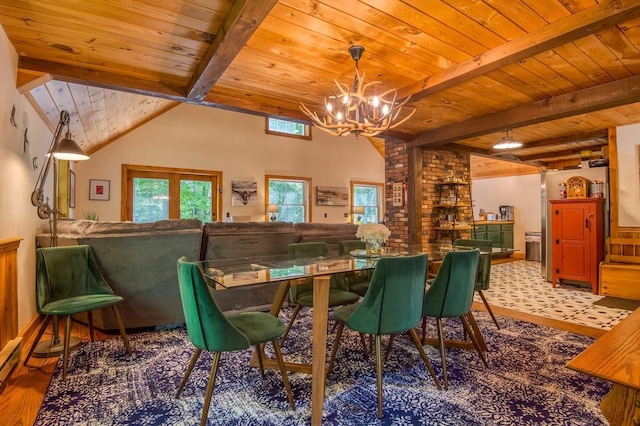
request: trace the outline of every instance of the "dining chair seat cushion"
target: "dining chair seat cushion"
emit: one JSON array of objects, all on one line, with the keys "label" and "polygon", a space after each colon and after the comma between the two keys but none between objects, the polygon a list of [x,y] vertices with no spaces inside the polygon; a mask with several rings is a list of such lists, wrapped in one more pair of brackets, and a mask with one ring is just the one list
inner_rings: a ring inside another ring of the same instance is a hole
[{"label": "dining chair seat cushion", "polygon": [[345,323],[346,323],[348,319],[354,311],[358,308],[359,304],[355,303],[349,305],[343,306],[334,310],[333,315],[336,319]]},{"label": "dining chair seat cushion", "polygon": [[242,313],[228,315],[227,320],[234,326],[243,333],[251,345],[271,341],[280,337],[285,332],[285,324],[277,318],[267,313],[261,312],[244,312]]},{"label": "dining chair seat cushion", "polygon": [[[357,302],[361,298],[358,294],[340,289],[332,288],[329,291],[329,307],[331,307],[353,303]],[[298,295],[296,302],[300,305],[307,307],[313,307],[313,292],[307,292]]]},{"label": "dining chair seat cushion", "polygon": [[89,294],[91,295],[77,296],[53,301],[42,306],[40,313],[48,315],[70,315],[74,314],[112,306],[123,301],[123,297],[111,294]]},{"label": "dining chair seat cushion", "polygon": [[349,283],[348,285],[349,291],[357,294],[361,296],[364,296],[370,285],[370,280],[365,280],[367,281],[362,281],[354,283]]}]

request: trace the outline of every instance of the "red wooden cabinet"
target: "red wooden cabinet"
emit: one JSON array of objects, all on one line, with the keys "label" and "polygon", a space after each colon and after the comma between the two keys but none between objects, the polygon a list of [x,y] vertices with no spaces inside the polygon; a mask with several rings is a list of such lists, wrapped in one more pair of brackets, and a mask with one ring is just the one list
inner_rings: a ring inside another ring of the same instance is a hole
[{"label": "red wooden cabinet", "polygon": [[552,281],[553,287],[562,279],[586,282],[590,283],[594,294],[598,293],[598,282],[599,264],[604,258],[604,198],[583,198],[581,199],[571,199],[551,200],[552,208],[552,259]]}]

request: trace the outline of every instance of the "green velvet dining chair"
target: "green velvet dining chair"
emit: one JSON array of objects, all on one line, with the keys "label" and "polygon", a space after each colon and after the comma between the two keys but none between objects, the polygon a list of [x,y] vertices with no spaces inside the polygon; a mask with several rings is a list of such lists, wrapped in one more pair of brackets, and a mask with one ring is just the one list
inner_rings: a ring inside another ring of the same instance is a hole
[{"label": "green velvet dining chair", "polygon": [[[301,283],[295,283],[290,286],[289,291],[289,302],[295,307],[287,326],[286,330],[281,340],[281,345],[285,340],[299,312],[302,307],[313,308],[313,277],[303,278]],[[361,297],[357,294],[349,291],[344,281],[343,274],[333,274],[331,278],[329,294],[329,308],[357,302]],[[290,243],[287,247],[289,259],[293,260],[298,259],[320,258],[328,256],[328,245],[324,242],[305,242],[301,243]]]},{"label": "green velvet dining chair", "polygon": [[23,364],[27,364],[51,319],[55,317],[66,316],[66,325],[63,346],[63,380],[67,373],[72,315],[86,312],[88,320],[91,341],[94,341],[94,336],[92,310],[111,307],[114,316],[127,353],[132,354],[128,338],[123,323],[116,305],[123,301],[122,297],[114,294],[111,288],[102,275],[90,246],[86,245],[40,248],[36,250],[36,307],[38,313],[46,316]]},{"label": "green velvet dining chair", "polygon": [[489,288],[491,275],[492,251],[492,243],[490,240],[474,239],[463,239],[459,238],[454,241],[453,245],[453,249],[471,249],[478,248],[481,252],[481,254],[478,265],[478,272],[474,289],[480,296],[486,308],[497,328],[500,329],[500,326],[483,292]]},{"label": "green velvet dining chair", "polygon": [[484,364],[488,365],[477,339],[466,317],[471,311],[480,251],[478,249],[461,251],[451,251],[446,253],[435,278],[424,294],[424,302],[422,310],[422,315],[424,319],[431,317],[436,319],[439,349],[441,357],[444,389],[448,389],[448,379],[444,333],[442,319],[458,317],[461,321],[465,331],[471,339],[475,348]]},{"label": "green velvet dining chair", "polygon": [[196,348],[174,397],[179,398],[190,375],[203,350],[213,352],[213,359],[206,390],[200,425],[204,426],[207,420],[210,403],[214,390],[221,353],[246,349],[255,346],[261,374],[264,375],[261,343],[272,342],[275,355],[282,377],[291,408],[295,410],[294,400],[278,341],[285,329],[284,323],[270,314],[262,312],[245,312],[234,314],[224,314],[211,294],[201,269],[197,263],[187,261],[187,257],[181,257],[177,264],[179,287],[188,335],[191,342]]},{"label": "green velvet dining chair", "polygon": [[[354,271],[343,274],[344,280],[349,291],[357,294],[361,296],[364,296],[369,286],[372,274],[372,270],[362,270],[360,271]],[[346,256],[355,250],[362,250],[366,249],[366,243],[360,240],[344,240],[338,242],[338,254],[341,256]]]},{"label": "green velvet dining chair", "polygon": [[373,335],[375,340],[376,378],[378,401],[378,417],[383,418],[382,401],[382,369],[381,336],[408,332],[414,343],[437,388],[442,389],[431,364],[424,351],[415,329],[422,316],[422,308],[428,260],[427,254],[378,259],[369,289],[362,300],[358,303],[338,308],[333,313],[334,318],[339,321],[327,371],[327,376],[331,374],[345,325],[356,332]]}]

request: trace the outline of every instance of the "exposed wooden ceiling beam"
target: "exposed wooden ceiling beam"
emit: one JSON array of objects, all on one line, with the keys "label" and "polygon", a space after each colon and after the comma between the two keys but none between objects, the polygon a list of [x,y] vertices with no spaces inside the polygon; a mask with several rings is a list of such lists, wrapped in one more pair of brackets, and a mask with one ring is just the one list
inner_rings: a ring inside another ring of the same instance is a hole
[{"label": "exposed wooden ceiling beam", "polygon": [[531,32],[504,44],[456,65],[437,75],[433,75],[399,90],[398,97],[402,99],[411,94],[412,100],[419,99],[495,70],[586,36],[630,20],[640,16],[640,3],[636,0],[608,0],[545,26],[536,31]]},{"label": "exposed wooden ceiling beam", "polygon": [[187,88],[187,97],[192,99],[201,100],[211,89],[244,46],[251,36],[276,4],[279,0],[262,0],[258,1],[242,0],[236,0],[212,43],[207,50],[192,76]]},{"label": "exposed wooden ceiling beam", "polygon": [[429,131],[423,132],[413,141],[409,143],[407,147],[424,146],[438,146],[465,139],[505,130],[567,117],[628,104],[640,101],[640,76],[633,76],[622,80],[612,82],[570,93],[557,96],[488,115],[476,117],[466,121],[445,126]]},{"label": "exposed wooden ceiling beam", "polygon": [[442,150],[472,155],[480,157],[488,158],[519,164],[524,164],[537,167],[546,167],[546,163],[541,163],[533,161],[525,162],[520,158],[515,156],[502,158],[494,156],[489,153],[485,150],[477,148],[459,144],[452,143],[441,147]]},{"label": "exposed wooden ceiling beam", "polygon": [[52,79],[67,82],[74,83],[137,94],[185,102],[189,101],[184,95],[183,90],[177,87],[173,87],[161,82],[152,82],[140,79],[98,71],[93,69],[67,65],[55,62],[41,60],[28,57],[20,57],[18,65],[20,69],[38,71],[50,74]]},{"label": "exposed wooden ceiling beam", "polygon": [[[582,148],[580,149],[570,149],[566,150],[543,153],[535,154],[526,156],[522,156],[519,158],[523,161],[533,161],[549,159],[560,157],[575,156],[579,156],[582,151],[587,150],[587,148]],[[601,147],[607,145],[607,143],[603,143],[602,145],[596,145],[588,147],[588,150],[592,151],[592,155],[601,155]]]},{"label": "exposed wooden ceiling beam", "polygon": [[[516,154],[533,148],[537,148],[551,146],[563,145],[563,144],[579,142],[587,140],[602,139],[605,145],[608,137],[608,129],[603,129],[601,130],[597,130],[590,132],[585,132],[576,134],[572,134],[560,137],[529,142],[528,142],[520,148],[515,149],[511,149],[507,152]],[[494,154],[504,153],[506,151],[492,150],[489,153]]]}]

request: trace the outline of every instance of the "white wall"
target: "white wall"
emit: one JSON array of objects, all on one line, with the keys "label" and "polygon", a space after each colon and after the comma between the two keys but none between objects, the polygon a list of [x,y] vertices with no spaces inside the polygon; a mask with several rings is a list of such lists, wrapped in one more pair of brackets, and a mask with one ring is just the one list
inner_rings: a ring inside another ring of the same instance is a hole
[{"label": "white wall", "polygon": [[[35,305],[35,240],[36,230],[47,224],[37,216],[36,208],[31,204],[31,196],[39,170],[32,169],[32,158],[37,157],[40,168],[53,136],[26,100],[16,89],[16,79],[18,56],[8,40],[5,31],[0,26],[0,239],[18,237],[23,239],[18,250],[18,326],[20,331],[36,314]],[[10,124],[11,113],[15,105],[15,118],[18,128]],[[29,143],[25,153],[23,141],[26,127]],[[51,193],[51,183],[45,189],[48,197]]]},{"label": "white wall", "polygon": [[619,189],[618,197],[619,201],[619,226],[624,227],[640,227],[640,156],[638,151],[640,148],[640,124],[634,124],[617,128],[618,177]]},{"label": "white wall", "polygon": [[[308,177],[312,178],[313,191],[312,222],[338,223],[350,221],[348,206],[315,206],[315,189],[317,185],[349,188],[351,180],[384,183],[384,160],[366,138],[344,137],[338,139],[314,128],[312,141],[264,134],[265,118],[205,107],[182,104],[128,134],[92,155],[90,160],[76,163],[76,218],[82,218],[85,211],[97,211],[101,220],[120,220],[121,164],[131,164],[164,167],[188,168],[223,171],[222,219],[228,212],[233,215],[251,215],[253,221],[264,221],[264,174]],[[256,207],[231,207],[231,184],[232,180],[256,181],[258,188],[258,202]],[[90,178],[110,180],[110,201],[88,200]]]},{"label": "white wall", "polygon": [[473,179],[472,184],[472,193],[474,218],[478,218],[479,210],[483,209],[488,212],[494,212],[499,214],[499,205],[513,205],[515,210],[514,217],[514,248],[525,254],[525,248],[524,234],[528,231],[541,231],[541,179],[540,174],[531,174],[529,175],[482,179]]}]

